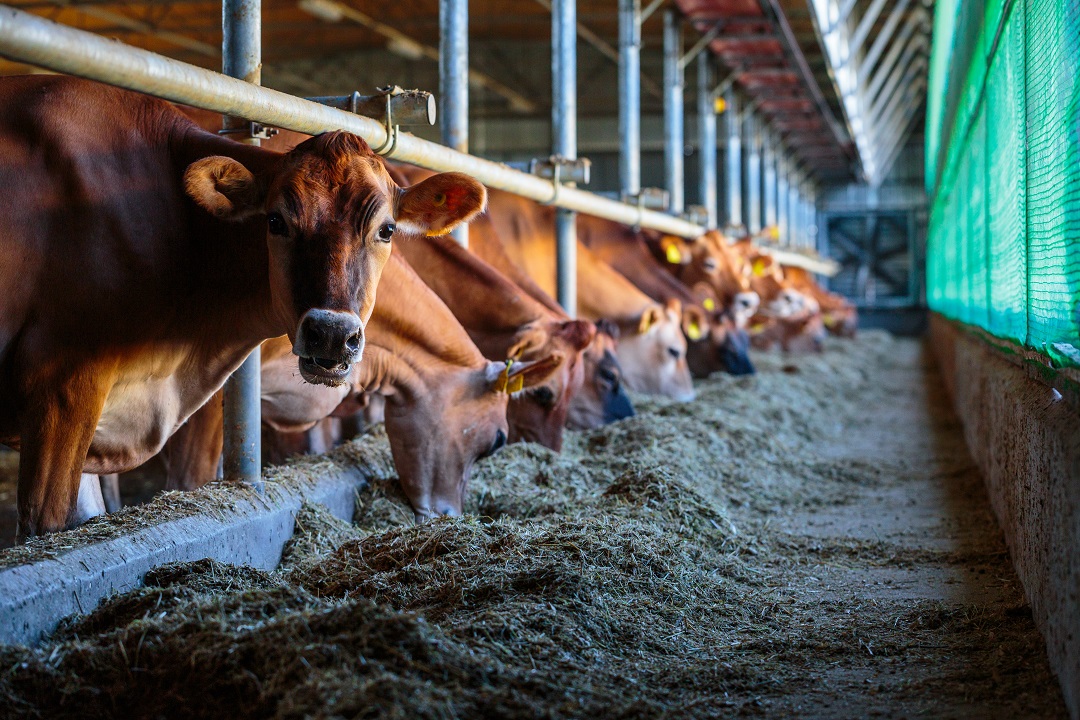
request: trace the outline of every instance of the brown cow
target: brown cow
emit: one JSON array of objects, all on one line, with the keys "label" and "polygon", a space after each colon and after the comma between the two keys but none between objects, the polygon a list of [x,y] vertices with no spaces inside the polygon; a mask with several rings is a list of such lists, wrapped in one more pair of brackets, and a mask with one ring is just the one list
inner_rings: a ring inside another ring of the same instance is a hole
[{"label": "brown cow", "polygon": [[806,269],[784,266],[785,280],[794,288],[817,301],[822,311],[822,323],[829,332],[837,336],[852,338],[856,335],[858,323],[857,309],[847,299],[820,286]]},{"label": "brown cow", "polygon": [[687,361],[695,377],[707,377],[713,372],[722,370],[735,375],[751,374],[755,371],[748,355],[749,341],[745,331],[736,328],[735,315],[730,307],[721,307],[711,285],[701,280],[691,290],[657,262],[641,234],[626,226],[591,216],[581,216],[578,220],[578,236],[583,244],[652,299],[661,302],[677,299],[683,304],[683,330],[688,339]]},{"label": "brown cow", "polygon": [[[447,236],[408,238],[396,247],[425,282],[447,305],[486,358],[497,359],[513,358],[527,361],[554,355],[565,359],[548,382],[514,398],[508,410],[511,442],[522,440],[540,443],[555,450],[561,450],[563,432],[572,398],[581,388],[583,381],[582,351],[593,342],[595,327],[586,321],[562,319],[523,292],[518,286]],[[482,216],[474,222],[474,229],[488,220]]]},{"label": "brown cow", "polygon": [[[354,393],[376,393],[386,397],[385,424],[400,482],[415,511],[417,522],[438,515],[460,515],[465,489],[473,462],[498,450],[507,440],[506,408],[509,395],[527,393],[549,380],[565,359],[559,352],[533,361],[507,364],[487,361],[449,310],[396,252],[387,264],[379,284],[379,300],[367,326],[367,351],[363,362],[355,366],[347,386],[325,387],[297,383],[289,341],[282,336],[262,343],[262,415],[264,424],[281,433],[303,432],[330,414]],[[192,490],[215,476],[220,450],[221,404],[210,402],[173,437],[167,450],[171,487]],[[189,475],[171,472],[176,465]]]},{"label": "brown cow", "polygon": [[74,522],[81,473],[106,474],[133,468],[157,452],[176,428],[220,387],[247,354],[266,338],[288,333],[303,376],[310,382],[334,385],[346,379],[363,351],[364,329],[397,224],[415,231],[442,231],[483,210],[484,187],[463,175],[447,174],[402,192],[362,140],[340,132],[319,136],[286,155],[235,143],[199,129],[167,102],[73,78],[30,76],[0,80],[0,181],[9,208],[0,219],[0,376],[0,442],[22,448],[18,493],[20,537],[60,529]]},{"label": "brown cow", "polygon": [[732,313],[737,327],[744,330],[760,304],[759,295],[751,289],[749,279],[745,272],[743,259],[722,234],[714,230],[692,241],[668,235],[646,233],[645,237],[654,256],[688,287],[693,287],[700,283],[706,283],[716,293],[722,306]]},{"label": "brown cow", "polygon": [[[659,305],[603,262],[579,242],[577,250],[578,273],[577,280],[578,313],[593,320],[606,319],[618,324],[620,336],[616,350],[627,387],[638,392],[659,394],[685,401],[693,399],[694,393],[690,373],[686,361],[686,341],[681,329],[682,321],[681,302],[674,300]],[[492,224],[509,257],[521,268],[550,296],[555,291],[554,210],[505,192],[492,191],[489,199]]]},{"label": "brown cow", "polygon": [[[581,391],[572,396],[566,424],[571,428],[582,429],[595,428],[634,415],[634,409],[624,387],[622,370],[616,355],[617,328],[610,322],[597,322],[594,340],[584,352],[584,383]],[[566,321],[569,317],[550,295],[543,290],[510,258],[486,216],[470,229],[469,250],[510,280],[523,291],[560,319]],[[401,183],[418,182],[430,176],[430,171],[408,165],[392,165],[390,170]]]}]

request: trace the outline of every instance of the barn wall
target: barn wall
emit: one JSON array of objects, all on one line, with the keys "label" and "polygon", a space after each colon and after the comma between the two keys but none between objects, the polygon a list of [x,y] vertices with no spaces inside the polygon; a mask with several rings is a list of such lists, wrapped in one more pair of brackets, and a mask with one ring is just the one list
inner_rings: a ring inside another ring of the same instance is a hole
[{"label": "barn wall", "polygon": [[1080,374],[1068,371],[1054,371],[1017,345],[1003,345],[970,326],[960,325],[935,313],[931,319],[931,340],[938,357],[947,386],[964,425],[966,441],[981,471],[1019,577],[1022,581],[1036,621],[1045,638],[1050,662],[1060,681],[1071,716],[1080,718],[1080,391]]}]

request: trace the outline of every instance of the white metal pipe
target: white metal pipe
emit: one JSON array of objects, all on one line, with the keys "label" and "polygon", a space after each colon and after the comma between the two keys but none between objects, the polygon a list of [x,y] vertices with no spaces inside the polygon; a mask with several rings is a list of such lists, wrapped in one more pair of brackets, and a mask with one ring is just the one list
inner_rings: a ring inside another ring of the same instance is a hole
[{"label": "white metal pipe", "polygon": [[892,9],[883,29],[875,38],[870,48],[859,64],[860,74],[865,74],[871,71],[895,32],[905,13],[911,0],[899,0]]},{"label": "white metal pipe", "polygon": [[619,0],[619,88],[620,184],[622,193],[627,196],[636,195],[641,191],[640,170],[640,147],[641,143],[640,114],[641,91],[640,86],[641,15],[640,0]]},{"label": "white metal pipe", "polygon": [[[552,69],[553,89],[552,100],[553,154],[568,159],[577,158],[577,110],[576,79],[577,68],[576,49],[577,36],[576,0],[552,0]],[[557,301],[571,317],[576,316],[577,250],[576,215],[573,211],[561,208],[556,211],[556,269]]]},{"label": "white metal pipe", "polygon": [[883,84],[891,74],[894,67],[910,44],[918,42],[924,50],[930,45],[927,36],[922,33],[912,41],[912,37],[917,29],[929,27],[929,15],[925,8],[918,7],[914,11],[880,63],[869,79],[869,83],[864,97],[869,98],[875,97]]},{"label": "white metal pipe", "polygon": [[855,31],[850,38],[848,43],[849,61],[854,58],[869,35],[877,19],[884,8],[887,0],[873,0],[861,18]]},{"label": "white metal pipe", "polygon": [[[257,346],[229,378],[223,387],[223,473],[225,478],[250,483],[261,488],[261,353]],[[261,81],[261,0],[224,0],[222,4],[222,69],[224,74],[253,85],[259,85]],[[243,128],[245,124],[243,117],[227,116],[224,121],[225,129]],[[256,145],[260,142],[254,138],[237,138]]]},{"label": "white metal pipe", "polygon": [[683,106],[684,90],[683,70],[680,63],[682,39],[680,17],[675,9],[667,9],[664,14],[663,44],[664,48],[664,133],[665,187],[669,193],[670,203],[669,210],[676,215],[684,211],[684,110]]},{"label": "white metal pipe", "polygon": [[[440,0],[439,6],[440,16],[439,71],[442,108],[439,113],[442,141],[447,146],[464,153],[468,152],[469,67],[468,44],[468,0]],[[455,241],[468,248],[468,224],[462,224],[452,232]]]},{"label": "white metal pipe", "polygon": [[717,134],[714,96],[712,92],[712,67],[710,55],[703,52],[697,58],[697,97],[699,128],[699,187],[700,203],[706,208],[707,226],[714,229],[717,225]]},{"label": "white metal pipe", "polygon": [[727,215],[726,226],[734,230],[743,227],[742,198],[743,187],[742,166],[742,124],[740,120],[738,95],[730,86],[725,93],[726,144],[725,167],[727,199],[726,208]]}]

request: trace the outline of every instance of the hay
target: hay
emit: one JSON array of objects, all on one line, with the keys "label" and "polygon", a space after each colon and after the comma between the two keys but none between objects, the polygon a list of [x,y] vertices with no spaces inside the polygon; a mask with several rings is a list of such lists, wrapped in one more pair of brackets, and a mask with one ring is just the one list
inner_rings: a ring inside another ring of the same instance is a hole
[{"label": "hay", "polygon": [[928,563],[982,568],[1005,577],[1010,573],[999,538],[992,531],[960,552],[913,547],[886,540],[801,536],[777,528],[789,519],[847,506],[867,492],[887,491],[919,473],[960,473],[973,488],[969,462],[930,468],[901,456],[869,459],[835,451],[835,440],[865,418],[867,405],[883,406],[898,388],[879,381],[898,347],[888,336],[869,332],[851,344],[830,343],[824,355],[800,359],[770,354],[756,359],[762,374],[751,378],[716,377],[700,385],[700,400],[690,405],[638,398],[639,416],[599,430],[568,434],[563,455],[530,445],[513,445],[478,465],[470,484],[467,516],[415,525],[394,477],[385,435],[380,430],[333,453],[329,461],[362,465],[374,481],[361,495],[352,527],[306,505],[281,569],[269,573],[204,561],[156,569],[141,589],[110,600],[89,616],[66,623],[43,648],[0,648],[0,709],[18,716],[459,718],[653,717],[914,715],[1052,717],[1063,713],[1034,625],[1015,580],[1003,580],[1002,601],[983,605],[863,598],[854,592],[820,594],[814,578],[831,569],[893,570]]}]

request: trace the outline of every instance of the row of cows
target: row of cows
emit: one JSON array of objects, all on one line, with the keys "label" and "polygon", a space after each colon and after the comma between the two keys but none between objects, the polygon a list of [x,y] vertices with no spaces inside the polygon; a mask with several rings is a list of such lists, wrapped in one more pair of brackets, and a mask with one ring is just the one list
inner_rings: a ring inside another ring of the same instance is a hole
[{"label": "row of cows", "polygon": [[[96,476],[125,472],[162,452],[171,488],[191,489],[217,476],[222,443],[221,385],[251,351],[262,345],[262,410],[271,452],[304,449],[327,418],[357,415],[384,420],[398,474],[418,520],[460,512],[471,465],[507,442],[531,441],[559,450],[564,427],[591,428],[634,414],[626,389],[691,401],[694,378],[718,371],[750,374],[749,344],[812,350],[827,331],[850,336],[856,321],[854,309],[801,272],[781,266],[747,239],[732,243],[715,231],[691,242],[584,216],[578,218],[578,319],[571,319],[554,300],[554,210],[483,186],[466,176],[385,163],[358,137],[335,131],[314,138],[283,132],[261,149],[219,137],[220,116],[83,80],[38,76],[0,79],[0,184],[8,194],[0,230],[0,442],[20,450],[18,506],[20,537],[63,529],[105,510]],[[468,251],[445,234],[471,221]]]}]

